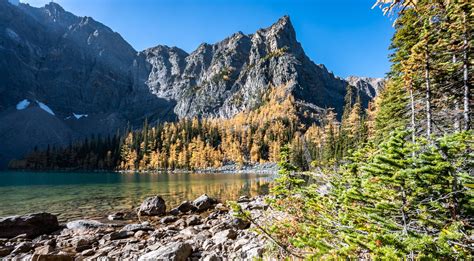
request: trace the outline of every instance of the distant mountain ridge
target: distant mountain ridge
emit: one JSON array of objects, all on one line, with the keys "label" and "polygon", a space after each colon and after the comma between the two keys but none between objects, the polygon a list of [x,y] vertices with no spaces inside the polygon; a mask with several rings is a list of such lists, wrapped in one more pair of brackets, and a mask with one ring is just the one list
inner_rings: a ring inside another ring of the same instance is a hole
[{"label": "distant mountain ridge", "polygon": [[[271,26],[249,35],[239,32],[215,44],[203,44],[190,54],[176,47],[158,46],[138,52],[117,33],[90,17],[79,17],[65,10],[57,3],[50,3],[39,9],[26,4],[12,5],[6,0],[0,0],[0,166],[4,166],[11,158],[20,157],[35,146],[64,145],[92,134],[110,134],[129,125],[138,127],[146,117],[151,122],[187,117],[231,117],[237,113],[255,108],[260,105],[263,93],[271,86],[286,86],[288,94],[294,96],[298,103],[314,110],[322,110],[332,107],[340,116],[348,82],[333,75],[324,66],[313,63],[304,53],[288,16],[284,16]],[[367,103],[379,87],[372,82],[360,86],[349,81],[361,90],[362,100]],[[19,103],[26,100],[28,105],[20,110],[16,108]],[[46,105],[53,114],[44,109]]]}]

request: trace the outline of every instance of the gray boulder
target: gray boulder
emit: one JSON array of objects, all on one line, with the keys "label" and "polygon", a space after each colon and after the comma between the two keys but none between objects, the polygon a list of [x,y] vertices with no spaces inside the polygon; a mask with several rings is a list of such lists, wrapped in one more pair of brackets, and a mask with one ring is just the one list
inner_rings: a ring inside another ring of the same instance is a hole
[{"label": "gray boulder", "polygon": [[197,225],[202,223],[201,217],[197,215],[193,215],[191,216],[186,220],[186,224],[189,226],[192,226]]},{"label": "gray boulder", "polygon": [[37,213],[20,216],[14,216],[2,218],[0,220],[0,238],[11,238],[25,233],[27,237],[35,237],[44,234],[48,234],[53,232],[59,229],[59,224],[56,216],[48,213]]},{"label": "gray boulder", "polygon": [[174,216],[166,216],[160,219],[160,223],[165,224],[174,222],[178,220],[178,217]]},{"label": "gray boulder", "polygon": [[258,196],[255,200],[248,203],[247,208],[248,209],[252,210],[257,209],[267,209],[268,207],[268,205],[263,198],[259,197]]},{"label": "gray boulder", "polygon": [[243,246],[241,252],[241,258],[247,260],[254,260],[262,257],[264,250],[264,246],[257,244],[249,244]]},{"label": "gray boulder", "polygon": [[161,247],[154,251],[147,253],[144,255],[140,256],[139,261],[156,260],[167,260],[180,261],[184,261],[191,255],[192,251],[192,247],[190,244],[183,242],[173,242]]},{"label": "gray boulder", "polygon": [[173,216],[177,216],[181,213],[178,208],[174,208],[170,210],[169,214]]},{"label": "gray boulder", "polygon": [[235,228],[241,230],[241,229],[245,229],[249,228],[251,224],[247,221],[239,218],[235,218],[230,221],[230,225]]},{"label": "gray boulder", "polygon": [[193,201],[194,208],[195,206],[198,211],[204,211],[209,209],[216,201],[210,197],[206,194],[204,194],[202,195]]},{"label": "gray boulder", "polygon": [[87,249],[88,249],[92,248],[92,245],[96,243],[98,239],[93,236],[80,236],[82,237],[77,237],[73,238],[71,243],[77,252],[81,252]]},{"label": "gray boulder", "polygon": [[237,235],[237,233],[235,230],[231,229],[226,229],[228,230],[221,231],[215,234],[212,238],[216,245],[223,243],[229,240],[233,240],[236,239]]},{"label": "gray boulder", "polygon": [[177,208],[181,213],[185,213],[196,210],[196,209],[190,201],[183,201]]},{"label": "gray boulder", "polygon": [[127,238],[133,236],[134,236],[135,232],[133,231],[129,231],[123,230],[125,231],[111,232],[113,233],[109,234],[110,240],[114,240]]},{"label": "gray boulder", "polygon": [[98,221],[92,220],[74,220],[76,221],[71,221],[66,224],[66,227],[69,229],[94,229],[107,226],[107,224],[102,223]]},{"label": "gray boulder", "polygon": [[148,231],[155,230],[146,222],[145,222],[141,224],[129,224],[123,227],[120,231],[129,231],[136,232],[141,230],[142,231]]},{"label": "gray boulder", "polygon": [[150,197],[146,199],[145,200],[141,205],[138,212],[138,215],[143,216],[155,216],[162,215],[166,214],[166,205],[164,199],[159,196],[153,196],[155,197]]}]

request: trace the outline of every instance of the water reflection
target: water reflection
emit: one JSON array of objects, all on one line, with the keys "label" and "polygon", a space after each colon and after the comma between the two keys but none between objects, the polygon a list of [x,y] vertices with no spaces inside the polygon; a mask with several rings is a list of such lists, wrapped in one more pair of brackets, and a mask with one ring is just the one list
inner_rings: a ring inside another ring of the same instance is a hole
[{"label": "water reflection", "polygon": [[272,177],[267,175],[235,174],[172,174],[154,173],[150,174],[128,173],[49,173],[19,172],[1,172],[0,177],[0,216],[29,213],[43,211],[59,214],[61,220],[65,220],[80,217],[101,217],[112,211],[131,209],[138,206],[145,197],[153,195],[161,195],[166,201],[169,206],[174,206],[186,199],[192,199],[204,193],[224,200],[235,199],[242,195],[251,195],[264,194],[268,192],[268,184]]}]

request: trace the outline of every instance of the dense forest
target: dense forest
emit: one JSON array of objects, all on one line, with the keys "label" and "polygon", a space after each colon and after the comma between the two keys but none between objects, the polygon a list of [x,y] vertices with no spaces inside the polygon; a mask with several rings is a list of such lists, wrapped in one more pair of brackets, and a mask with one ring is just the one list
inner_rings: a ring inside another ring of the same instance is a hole
[{"label": "dense forest", "polygon": [[182,119],[177,122],[166,122],[151,126],[146,121],[141,129],[128,131],[122,136],[118,134],[111,137],[92,137],[76,144],[72,144],[66,148],[49,148],[45,150],[35,150],[24,159],[12,161],[9,167],[13,169],[57,170],[74,169],[101,170],[194,170],[220,167],[227,164],[235,164],[239,166],[279,161],[280,147],[289,143],[293,151],[291,161],[302,170],[310,170],[312,162],[334,162],[344,156],[348,150],[365,141],[370,130],[374,124],[370,122],[367,113],[363,110],[359,96],[359,90],[351,86],[347,87],[345,110],[341,121],[337,121],[337,115],[330,109],[318,114],[309,111],[296,104],[293,97],[285,92],[285,86],[270,87],[268,93],[263,95],[261,106],[253,110],[240,113],[229,119]]},{"label": "dense forest", "polygon": [[[273,189],[272,207],[286,213],[287,217],[261,229],[273,239],[282,257],[288,256],[320,260],[360,259],[373,260],[472,260],[474,256],[474,182],[472,145],[474,141],[471,119],[471,89],[473,81],[472,65],[473,29],[473,1],[419,0],[379,0],[376,5],[382,7],[384,12],[394,18],[396,31],[391,44],[392,53],[390,57],[392,65],[385,88],[372,104],[367,113],[367,139],[360,139],[357,148],[340,158],[338,165],[315,163],[318,167],[310,173],[317,182],[308,182],[307,178],[296,173],[298,169],[291,161],[292,147],[283,147],[280,159],[280,174]],[[252,219],[250,214],[235,204],[234,209],[243,218]]]}]

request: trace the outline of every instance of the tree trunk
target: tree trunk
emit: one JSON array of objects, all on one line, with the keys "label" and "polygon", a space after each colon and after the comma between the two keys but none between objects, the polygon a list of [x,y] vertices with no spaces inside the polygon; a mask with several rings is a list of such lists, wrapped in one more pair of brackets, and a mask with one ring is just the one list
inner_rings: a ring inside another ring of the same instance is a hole
[{"label": "tree trunk", "polygon": [[[405,213],[405,208],[407,205],[407,196],[404,188],[404,184],[403,182],[401,186],[402,198],[402,205],[401,210],[400,208],[403,224],[403,235],[408,235],[408,233],[409,227],[408,229],[409,218],[406,212]],[[411,251],[408,256],[407,260],[411,260],[410,261],[414,260],[414,255],[413,251]]]},{"label": "tree trunk", "polygon": [[463,100],[464,109],[463,107],[464,125],[464,130],[469,130],[471,126],[470,117],[470,96],[469,75],[469,69],[468,48],[468,44],[467,33],[464,33],[464,38],[463,59],[463,87],[464,91]]},{"label": "tree trunk", "polygon": [[[460,131],[461,127],[460,111],[459,102],[457,95],[457,93],[455,93],[454,102],[454,124],[453,128],[455,132],[456,132]],[[452,57],[452,63],[455,64],[457,63],[457,58],[455,54]]]},{"label": "tree trunk", "polygon": [[425,72],[426,90],[425,94],[426,104],[426,121],[427,119],[426,128],[426,132],[428,139],[430,138],[432,131],[432,117],[431,96],[431,92],[430,71],[429,54],[427,50],[426,53],[426,59]]},{"label": "tree trunk", "polygon": [[457,98],[455,98],[454,103],[454,130],[455,132],[459,132],[461,127],[460,117],[459,112],[460,108],[459,106],[459,102]]},{"label": "tree trunk", "polygon": [[410,86],[409,89],[410,96],[411,110],[411,119],[412,137],[412,142],[415,143],[416,135],[415,115],[415,108],[413,90],[412,86]]}]

